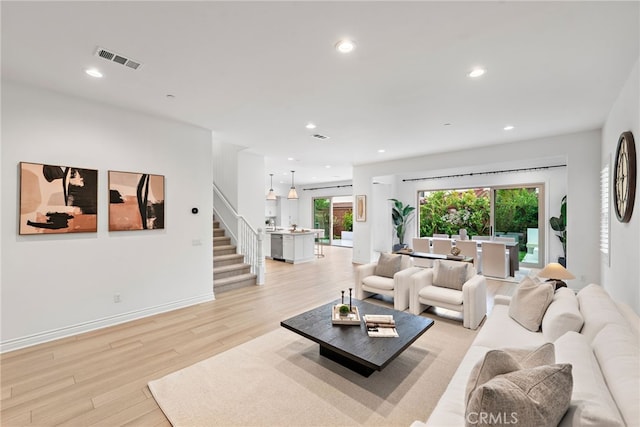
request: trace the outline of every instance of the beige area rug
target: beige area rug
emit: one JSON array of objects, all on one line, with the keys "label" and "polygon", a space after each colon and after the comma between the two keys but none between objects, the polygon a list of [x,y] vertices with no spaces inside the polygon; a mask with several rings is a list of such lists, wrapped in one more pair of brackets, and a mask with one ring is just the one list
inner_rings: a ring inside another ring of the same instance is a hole
[{"label": "beige area rug", "polygon": [[357,425],[408,426],[415,420],[426,420],[438,401],[477,332],[463,328],[460,322],[434,317],[435,325],[384,369],[366,378],[334,362],[319,355],[318,345],[283,328],[274,331],[213,357],[149,383],[150,390],[161,408],[174,426],[345,426]]}]

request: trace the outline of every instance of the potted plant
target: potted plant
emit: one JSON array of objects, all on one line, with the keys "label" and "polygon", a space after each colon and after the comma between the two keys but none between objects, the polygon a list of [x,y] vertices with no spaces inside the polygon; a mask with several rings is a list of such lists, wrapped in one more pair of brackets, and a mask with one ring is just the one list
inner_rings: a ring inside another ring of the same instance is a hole
[{"label": "potted plant", "polygon": [[345,316],[349,314],[350,314],[351,311],[349,306],[347,305],[341,305],[339,308],[339,313],[341,316]]},{"label": "potted plant", "polygon": [[566,210],[566,199],[567,199],[566,195],[562,198],[561,205],[560,216],[550,218],[550,226],[555,232],[561,242],[563,251],[563,256],[558,258],[558,263],[566,268],[566,242],[567,234],[566,227],[567,223]]},{"label": "potted plant", "polygon": [[393,251],[395,252],[407,246],[404,242],[404,238],[407,225],[412,218],[416,208],[409,205],[405,205],[400,201],[396,199],[387,199],[394,202],[392,209],[392,218],[397,238],[398,236],[399,243],[393,246]]}]

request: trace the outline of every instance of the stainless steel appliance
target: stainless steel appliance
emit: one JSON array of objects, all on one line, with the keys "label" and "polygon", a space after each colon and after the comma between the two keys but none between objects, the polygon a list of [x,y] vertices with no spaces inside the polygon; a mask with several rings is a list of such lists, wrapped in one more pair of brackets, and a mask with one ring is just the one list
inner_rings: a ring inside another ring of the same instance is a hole
[{"label": "stainless steel appliance", "polygon": [[275,260],[279,260],[284,261],[283,250],[283,234],[271,234],[271,258]]}]

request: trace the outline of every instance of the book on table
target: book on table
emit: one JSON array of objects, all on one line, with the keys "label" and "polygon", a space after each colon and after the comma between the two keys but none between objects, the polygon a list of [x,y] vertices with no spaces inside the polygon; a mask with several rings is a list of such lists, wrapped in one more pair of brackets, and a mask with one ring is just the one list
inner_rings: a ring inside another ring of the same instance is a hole
[{"label": "book on table", "polygon": [[368,335],[371,337],[399,337],[398,333],[395,327],[395,321],[392,315],[364,315],[363,317],[367,330]]}]

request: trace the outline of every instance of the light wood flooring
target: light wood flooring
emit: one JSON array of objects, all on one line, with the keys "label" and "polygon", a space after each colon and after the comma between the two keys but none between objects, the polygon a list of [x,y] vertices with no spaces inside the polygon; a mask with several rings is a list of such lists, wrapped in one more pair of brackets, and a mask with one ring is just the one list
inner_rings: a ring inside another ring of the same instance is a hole
[{"label": "light wood flooring", "polygon": [[[325,247],[325,257],[310,263],[295,265],[267,260],[266,285],[238,289],[218,294],[214,301],[7,353],[0,355],[1,393],[1,422],[2,427],[59,425],[68,426],[171,426],[148,390],[147,382],[222,352],[278,328],[281,320],[340,297],[340,291],[353,287],[355,266],[351,261],[351,248]],[[513,285],[503,282],[487,281],[490,307],[495,293],[510,293]]]}]

